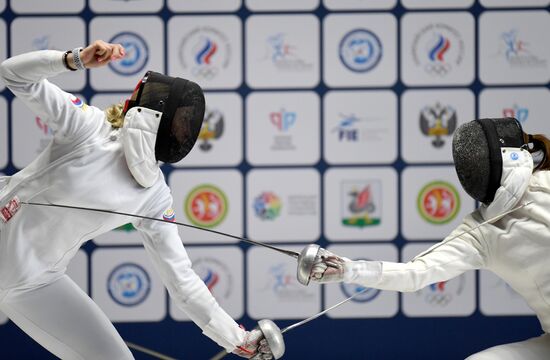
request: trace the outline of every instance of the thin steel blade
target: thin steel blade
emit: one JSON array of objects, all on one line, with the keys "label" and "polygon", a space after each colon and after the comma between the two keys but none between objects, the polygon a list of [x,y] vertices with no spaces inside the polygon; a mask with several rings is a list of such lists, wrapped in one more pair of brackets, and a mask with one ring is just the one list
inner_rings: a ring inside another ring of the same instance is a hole
[{"label": "thin steel blade", "polygon": [[195,229],[205,231],[239,240],[251,244],[267,248],[284,254],[293,258],[298,259],[300,254],[294,251],[279,248],[262,242],[256,241],[230,234],[210,229],[200,227],[184,223],[150,217],[134,214],[102,209],[91,208],[56,204],[51,204],[28,202],[21,201],[21,204],[35,206],[39,206],[63,208],[76,210],[80,210],[97,212],[106,213],[137,218],[168,223]]},{"label": "thin steel blade", "polygon": [[315,319],[336,308],[342,305],[369,290],[371,288],[366,288],[358,292],[342,301],[314,315],[282,329],[281,332],[283,334],[288,331],[298,327],[307,323]]}]

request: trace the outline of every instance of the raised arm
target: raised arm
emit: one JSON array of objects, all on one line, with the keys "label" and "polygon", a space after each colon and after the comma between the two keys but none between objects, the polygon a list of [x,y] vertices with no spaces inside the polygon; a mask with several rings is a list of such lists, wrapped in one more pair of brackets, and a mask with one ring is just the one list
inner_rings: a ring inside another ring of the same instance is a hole
[{"label": "raised arm", "polygon": [[[12,57],[0,63],[0,75],[7,87],[53,130],[56,137],[71,137],[78,131],[90,125],[85,122],[87,118],[79,101],[71,94],[64,91],[46,79],[71,70],[76,70],[73,52],[66,53],[54,50],[42,50],[23,54]],[[114,44],[108,44],[101,41],[97,41],[80,51],[80,56],[82,68],[91,68],[106,65],[112,60],[116,60],[125,56],[122,46]]]}]

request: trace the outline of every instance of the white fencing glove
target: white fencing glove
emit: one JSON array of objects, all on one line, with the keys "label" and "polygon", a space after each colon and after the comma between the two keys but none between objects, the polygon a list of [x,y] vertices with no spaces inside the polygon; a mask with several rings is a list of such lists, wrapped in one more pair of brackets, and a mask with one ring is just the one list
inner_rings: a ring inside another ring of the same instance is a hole
[{"label": "white fencing glove", "polygon": [[310,279],[319,283],[342,282],[344,278],[345,267],[344,266],[345,263],[351,261],[350,259],[344,257],[340,257],[323,248],[320,248],[310,274]]},{"label": "white fencing glove", "polygon": [[266,341],[262,332],[257,329],[251,331],[247,331],[244,339],[242,344],[237,347],[232,353],[241,357],[249,359],[258,360],[269,360],[273,359],[273,355]]}]

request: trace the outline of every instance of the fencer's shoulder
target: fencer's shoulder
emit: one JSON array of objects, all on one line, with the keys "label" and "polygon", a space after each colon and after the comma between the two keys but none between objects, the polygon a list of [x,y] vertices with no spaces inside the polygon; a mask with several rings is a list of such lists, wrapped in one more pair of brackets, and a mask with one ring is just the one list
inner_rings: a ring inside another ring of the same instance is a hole
[{"label": "fencer's shoulder", "polygon": [[549,193],[550,191],[550,171],[546,170],[538,170],[540,171],[535,171],[532,175],[530,179],[529,186],[533,188],[546,188]]}]

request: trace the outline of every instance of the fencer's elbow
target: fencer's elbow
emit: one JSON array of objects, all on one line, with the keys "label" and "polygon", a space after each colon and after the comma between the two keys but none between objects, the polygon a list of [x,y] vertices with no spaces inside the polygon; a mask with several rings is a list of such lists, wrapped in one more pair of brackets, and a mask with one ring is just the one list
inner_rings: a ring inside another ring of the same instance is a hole
[{"label": "fencer's elbow", "polygon": [[5,85],[9,88],[17,86],[18,82],[17,80],[17,76],[14,72],[11,65],[12,61],[10,58],[8,58],[0,63],[0,81],[4,82]]}]

